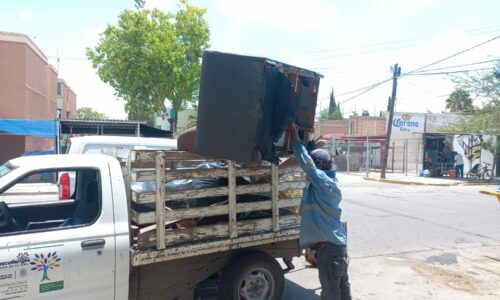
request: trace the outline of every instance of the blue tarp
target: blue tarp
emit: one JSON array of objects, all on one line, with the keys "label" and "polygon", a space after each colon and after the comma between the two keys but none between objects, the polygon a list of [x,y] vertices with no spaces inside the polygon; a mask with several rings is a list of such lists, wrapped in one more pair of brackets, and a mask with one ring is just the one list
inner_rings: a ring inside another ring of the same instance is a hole
[{"label": "blue tarp", "polygon": [[5,119],[0,119],[0,131],[15,135],[27,135],[39,137],[53,138],[56,134],[56,127],[55,120],[27,120]]}]

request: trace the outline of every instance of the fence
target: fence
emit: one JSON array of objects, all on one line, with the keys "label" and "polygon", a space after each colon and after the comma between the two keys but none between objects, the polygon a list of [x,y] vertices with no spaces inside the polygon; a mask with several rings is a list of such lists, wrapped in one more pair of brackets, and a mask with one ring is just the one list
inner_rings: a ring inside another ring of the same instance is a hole
[{"label": "fence", "polygon": [[[384,153],[386,150],[385,139],[355,136],[332,140],[326,147],[335,157],[335,166],[337,171],[354,172],[380,172]],[[387,168],[387,172],[406,173],[418,173],[422,168],[423,144],[421,139],[397,139],[392,140],[388,151]]]}]

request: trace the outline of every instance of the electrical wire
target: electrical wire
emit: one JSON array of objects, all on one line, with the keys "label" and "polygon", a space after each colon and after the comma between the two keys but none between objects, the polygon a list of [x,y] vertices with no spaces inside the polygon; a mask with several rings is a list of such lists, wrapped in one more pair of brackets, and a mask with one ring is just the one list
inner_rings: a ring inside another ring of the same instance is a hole
[{"label": "electrical wire", "polygon": [[[369,44],[361,45],[350,48],[351,49],[369,48],[375,46],[379,46],[396,44],[403,43],[418,41],[424,41],[427,39],[408,39],[406,40],[402,40],[385,42]],[[338,51],[340,49],[324,49],[320,50],[312,50],[298,53],[301,54],[305,54],[303,55],[319,53],[332,52]]]},{"label": "electrical wire", "polygon": [[62,60],[88,60],[88,58],[84,57],[72,57],[56,56],[47,56],[47,58],[50,58]]},{"label": "electrical wire", "polygon": [[430,66],[435,65],[439,63],[447,60],[467,52],[484,45],[500,38],[500,35],[499,35],[495,37],[478,44],[456,53],[434,62],[418,68],[403,74],[401,76],[409,75],[415,73],[424,69]]},{"label": "electrical wire", "polygon": [[[485,68],[470,70],[465,70],[445,72],[431,73],[424,73],[425,71],[424,69],[430,66],[434,65],[472,50],[500,38],[500,35],[493,38],[478,44],[456,53],[434,62],[400,75],[400,77],[412,75],[416,76],[419,75],[443,75],[455,73],[460,73],[492,69],[494,68]],[[365,87],[344,93],[335,96],[338,97],[361,91],[361,92],[345,100],[339,101],[339,105],[354,99],[370,91],[388,81],[393,79],[392,77],[378,83]]]},{"label": "electrical wire", "polygon": [[465,70],[461,70],[444,72],[434,72],[428,73],[422,72],[410,74],[404,75],[407,76],[416,76],[435,75],[442,75],[458,73],[463,73],[479,71],[488,70],[492,70],[496,68],[491,67],[489,68],[482,68]]},{"label": "electrical wire", "polygon": [[87,47],[82,45],[78,45],[70,43],[64,42],[59,41],[45,38],[44,37],[36,36],[35,35],[31,37],[36,40],[36,39],[43,40],[53,43],[57,44],[61,44],[73,47],[81,48],[86,49]]},{"label": "electrical wire", "polygon": [[336,97],[339,97],[350,94],[367,89],[369,89],[373,87],[375,87],[388,81],[392,80],[393,79],[392,77],[387,79],[386,79],[380,82],[367,86],[350,91],[346,92],[336,95]]},{"label": "electrical wire", "polygon": [[368,87],[360,93],[357,94],[347,99],[340,101],[339,100],[339,104],[342,104],[354,99],[366,93],[387,82],[393,79],[394,78],[390,78],[388,79],[383,81]]},{"label": "electrical wire", "polygon": [[460,67],[475,65],[488,63],[491,62],[500,62],[500,59],[494,59],[492,60],[482,61],[480,62],[470,63],[459,65],[445,67],[439,68],[430,69],[419,71],[420,72],[434,71],[441,70],[450,69]]},{"label": "electrical wire", "polygon": [[458,73],[463,73],[479,71],[488,70],[492,70],[496,68],[480,68],[478,69],[461,70],[455,71],[443,72],[425,73],[418,73],[407,75],[408,76],[417,76],[434,75],[442,75]]},{"label": "electrical wire", "polygon": [[306,60],[315,61],[327,60],[337,58],[342,58],[346,57],[359,56],[369,54],[384,52],[401,49],[406,48],[414,47],[422,44],[423,43],[420,43],[416,44],[412,44],[408,45],[389,48],[380,49],[367,51],[356,52],[356,53],[342,54],[331,56],[323,57],[311,58]]}]

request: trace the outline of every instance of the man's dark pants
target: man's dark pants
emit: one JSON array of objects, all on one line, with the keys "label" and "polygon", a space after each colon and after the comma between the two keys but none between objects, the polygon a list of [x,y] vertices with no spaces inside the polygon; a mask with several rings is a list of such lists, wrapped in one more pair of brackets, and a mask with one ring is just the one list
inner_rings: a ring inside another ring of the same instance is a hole
[{"label": "man's dark pants", "polygon": [[455,168],[455,177],[458,178],[463,178],[464,174],[464,165],[462,164],[458,165],[456,165]]},{"label": "man's dark pants", "polygon": [[348,275],[347,271],[349,262],[347,251],[345,246],[338,246],[331,244],[329,246],[316,248],[316,254],[319,277],[322,289],[321,296],[321,300],[351,300],[350,284],[348,280]]}]

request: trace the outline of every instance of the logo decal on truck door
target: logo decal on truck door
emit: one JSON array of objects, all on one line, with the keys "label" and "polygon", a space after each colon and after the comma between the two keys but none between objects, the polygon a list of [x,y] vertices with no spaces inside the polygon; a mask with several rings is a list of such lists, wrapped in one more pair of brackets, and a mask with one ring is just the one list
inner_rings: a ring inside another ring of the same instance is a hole
[{"label": "logo decal on truck door", "polygon": [[26,248],[19,251],[3,252],[0,258],[0,300],[27,297],[36,295],[42,293],[60,290],[64,290],[64,273],[62,244],[60,245],[53,245],[41,247],[34,249]]},{"label": "logo decal on truck door", "polygon": [[36,253],[35,252],[34,257],[30,263],[33,267],[30,269],[33,271],[43,271],[43,276],[41,280],[41,281],[50,280],[49,276],[48,278],[48,273],[49,269],[54,269],[61,266],[60,265],[61,258],[58,257],[57,252],[58,251],[53,251],[55,252],[49,252],[45,254],[43,253],[38,254]]}]

